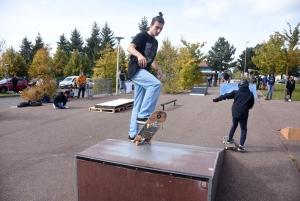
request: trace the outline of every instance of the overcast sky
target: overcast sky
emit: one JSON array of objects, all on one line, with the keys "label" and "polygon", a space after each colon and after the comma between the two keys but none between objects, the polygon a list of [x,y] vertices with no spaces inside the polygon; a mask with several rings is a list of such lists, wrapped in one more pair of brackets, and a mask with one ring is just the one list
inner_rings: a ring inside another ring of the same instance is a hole
[{"label": "overcast sky", "polygon": [[268,40],[270,35],[277,31],[288,30],[287,21],[291,24],[293,29],[300,21],[300,0],[223,0],[153,0],[149,1],[133,0],[0,0],[0,39],[5,38],[8,47],[11,46],[18,51],[22,40],[25,36],[33,43],[39,31],[44,42],[52,47],[54,53],[56,49],[59,38],[63,33],[69,41],[72,32],[76,27],[85,41],[90,36],[93,22],[96,22],[101,29],[106,22],[114,33],[114,36],[123,36],[125,39],[121,41],[121,45],[125,50],[131,41],[131,36],[135,35],[139,32],[138,25],[141,21],[142,17],[146,17],[150,23],[152,18],[158,15],[159,10],[164,14],[165,24],[163,31],[157,38],[160,44],[162,40],[168,38],[174,46],[179,46],[181,36],[190,43],[201,42],[207,42],[202,51],[207,53],[218,39],[220,37],[224,37],[232,45],[236,48],[235,59],[245,50],[247,41],[249,41],[247,47],[253,47],[258,44]]}]

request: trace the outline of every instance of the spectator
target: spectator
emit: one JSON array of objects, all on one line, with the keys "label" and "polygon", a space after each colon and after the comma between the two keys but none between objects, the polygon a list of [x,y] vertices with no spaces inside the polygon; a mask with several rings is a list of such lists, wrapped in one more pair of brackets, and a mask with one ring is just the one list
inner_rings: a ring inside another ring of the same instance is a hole
[{"label": "spectator", "polygon": [[86,77],[82,71],[76,81],[76,83],[79,89],[78,92],[77,98],[79,98],[82,90],[82,98],[84,98],[85,90],[86,81]]},{"label": "spectator", "polygon": [[291,102],[292,95],[294,88],[295,90],[295,85],[294,76],[290,76],[289,80],[287,81],[286,86],[287,95],[289,95],[288,101]]},{"label": "spectator", "polygon": [[12,79],[13,89],[13,93],[17,93],[16,94],[18,93],[17,87],[18,81],[18,79],[15,73],[14,76]]},{"label": "spectator", "polygon": [[[275,86],[275,79],[274,74],[272,71],[269,76],[267,81],[268,83],[268,92],[267,92],[265,100],[272,100],[272,96]],[[269,96],[270,93],[270,99],[268,98]]]},{"label": "spectator", "polygon": [[229,83],[229,75],[225,70],[224,77],[225,83]]},{"label": "spectator", "polygon": [[121,70],[119,73],[119,77],[120,87],[119,92],[121,93],[123,87],[125,94],[127,90],[125,81],[126,81],[125,71],[126,70],[122,69]]}]

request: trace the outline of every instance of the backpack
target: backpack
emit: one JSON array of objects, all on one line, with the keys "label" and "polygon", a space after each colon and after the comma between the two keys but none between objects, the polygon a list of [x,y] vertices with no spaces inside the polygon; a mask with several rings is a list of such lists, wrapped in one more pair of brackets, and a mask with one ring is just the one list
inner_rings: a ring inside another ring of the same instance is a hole
[{"label": "backpack", "polygon": [[42,102],[40,102],[30,101],[29,105],[32,106],[42,106]]},{"label": "backpack", "polygon": [[17,104],[17,107],[24,107],[29,106],[29,103],[27,102],[21,102]]}]

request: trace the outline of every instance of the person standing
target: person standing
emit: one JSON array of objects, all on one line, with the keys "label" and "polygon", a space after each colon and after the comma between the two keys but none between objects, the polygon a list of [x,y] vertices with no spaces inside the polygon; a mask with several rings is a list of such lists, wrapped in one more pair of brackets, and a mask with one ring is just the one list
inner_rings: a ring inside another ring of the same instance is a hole
[{"label": "person standing", "polygon": [[12,78],[13,92],[14,93],[18,93],[17,87],[18,81],[18,79],[15,73],[13,78]]},{"label": "person standing", "polygon": [[82,90],[82,98],[84,98],[85,91],[86,81],[86,77],[82,71],[79,76],[76,80],[76,83],[79,88],[77,98],[79,98],[81,93]]},{"label": "person standing", "polygon": [[261,90],[262,80],[261,75],[258,75],[257,82],[256,90]]},{"label": "person standing", "polygon": [[[273,91],[275,87],[275,79],[274,74],[275,73],[271,72],[267,80],[268,86],[268,92],[267,92],[265,100],[272,100],[272,97]],[[270,99],[268,98],[269,96],[270,93]]]},{"label": "person standing", "polygon": [[214,74],[213,73],[214,79],[213,85],[216,86],[217,86],[218,74],[216,70]]},{"label": "person standing", "polygon": [[125,70],[123,69],[122,68],[119,74],[119,78],[120,86],[119,92],[121,93],[123,87],[125,94],[127,90],[127,89],[125,81],[126,81]]},{"label": "person standing", "polygon": [[267,76],[266,73],[262,79],[262,89],[265,90],[267,85]]},{"label": "person standing", "polygon": [[[162,87],[162,83],[158,80],[162,78],[162,70],[156,61],[155,58],[157,51],[158,45],[158,41],[154,38],[160,34],[164,26],[164,20],[163,15],[160,11],[158,16],[153,18],[150,25],[150,29],[146,32],[142,32],[136,35],[133,40],[128,46],[127,51],[131,54],[130,57],[128,72],[128,76],[134,83],[134,104],[131,117],[128,141],[133,142],[136,140],[135,137],[139,131],[139,122],[145,122],[154,110],[156,106],[158,99]],[[157,77],[150,73],[150,68],[151,64],[157,71]]]},{"label": "person standing", "polygon": [[223,80],[223,74],[220,70],[218,74],[219,86],[221,84],[221,80]]},{"label": "person standing", "polygon": [[210,87],[211,83],[211,77],[212,77],[210,73],[207,73],[206,76],[208,87]]},{"label": "person standing", "polygon": [[239,90],[233,90],[232,92],[223,94],[217,98],[213,99],[213,102],[217,102],[228,99],[234,99],[234,101],[232,107],[232,125],[229,134],[229,138],[227,142],[232,143],[234,143],[233,137],[239,122],[241,130],[240,143],[240,144],[238,148],[238,151],[245,151],[244,144],[246,140],[247,134],[247,123],[249,114],[249,110],[253,107],[254,103],[254,97],[253,93],[249,90],[249,83],[246,79],[242,79],[239,83],[238,86]]},{"label": "person standing", "polygon": [[228,75],[227,71],[225,71],[224,76],[225,83],[229,83],[229,73]]},{"label": "person standing", "polygon": [[295,85],[294,76],[290,76],[290,77],[286,84],[287,95],[289,95],[289,97],[288,101],[291,102],[292,95],[294,88],[295,90]]}]

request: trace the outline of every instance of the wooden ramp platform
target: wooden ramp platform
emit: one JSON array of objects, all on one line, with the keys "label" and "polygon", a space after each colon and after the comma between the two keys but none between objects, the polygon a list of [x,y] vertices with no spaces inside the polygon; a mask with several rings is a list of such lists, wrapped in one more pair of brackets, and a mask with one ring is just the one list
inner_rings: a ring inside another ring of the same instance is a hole
[{"label": "wooden ramp platform", "polygon": [[115,100],[107,102],[97,104],[93,107],[89,107],[88,110],[88,111],[103,112],[114,113],[123,110],[129,109],[133,107],[134,99],[119,99]]}]

